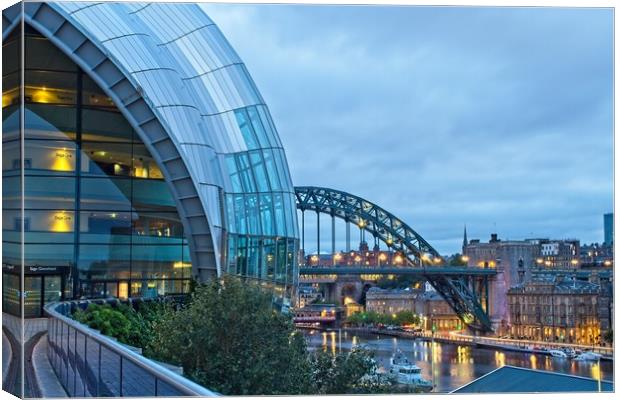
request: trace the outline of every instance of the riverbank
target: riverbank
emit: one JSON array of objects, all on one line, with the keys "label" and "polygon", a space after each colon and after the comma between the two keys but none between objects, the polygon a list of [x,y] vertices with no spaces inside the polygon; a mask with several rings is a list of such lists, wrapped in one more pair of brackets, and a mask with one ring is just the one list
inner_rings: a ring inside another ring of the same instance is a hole
[{"label": "riverbank", "polygon": [[[493,338],[481,337],[476,337],[465,335],[451,333],[430,335],[419,334],[403,331],[374,328],[350,327],[340,328],[341,331],[345,332],[365,334],[377,334],[387,336],[409,339],[419,339],[425,341],[461,345],[467,345],[478,348],[484,348],[515,352],[533,354],[550,355],[549,349],[544,348],[535,348],[535,346],[526,344],[518,345],[502,343]],[[338,331],[338,329],[330,328],[316,327],[298,326],[299,329],[310,329],[324,331]],[[613,354],[603,354],[600,360],[613,362]],[[559,345],[555,346],[550,345],[549,348],[560,347]]]}]

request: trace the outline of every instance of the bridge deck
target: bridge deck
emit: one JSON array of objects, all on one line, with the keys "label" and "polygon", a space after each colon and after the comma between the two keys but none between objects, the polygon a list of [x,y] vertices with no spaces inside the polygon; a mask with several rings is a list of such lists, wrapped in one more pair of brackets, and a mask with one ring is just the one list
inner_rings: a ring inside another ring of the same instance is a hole
[{"label": "bridge deck", "polygon": [[423,267],[404,267],[386,266],[378,267],[356,266],[340,266],[336,265],[331,267],[319,266],[309,266],[301,267],[299,271],[300,275],[352,275],[375,274],[408,275],[418,275],[422,276],[429,275],[464,276],[489,276],[496,275],[497,271],[492,268],[466,267],[441,266]]}]

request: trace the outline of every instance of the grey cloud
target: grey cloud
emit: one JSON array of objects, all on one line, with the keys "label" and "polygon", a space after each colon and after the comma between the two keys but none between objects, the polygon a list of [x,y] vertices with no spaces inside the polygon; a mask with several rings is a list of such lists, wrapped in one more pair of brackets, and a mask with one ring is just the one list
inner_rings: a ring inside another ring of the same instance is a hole
[{"label": "grey cloud", "polygon": [[612,102],[613,52],[613,12],[609,9],[532,8],[370,7],[255,5],[204,5],[246,63],[269,106],[286,150],[295,185],[321,185],[349,191],[376,202],[405,220],[444,253],[459,251],[463,222],[473,234],[485,239],[495,225],[501,237],[519,238],[527,236],[578,237],[586,242],[602,241],[602,214],[613,209],[613,119]]}]

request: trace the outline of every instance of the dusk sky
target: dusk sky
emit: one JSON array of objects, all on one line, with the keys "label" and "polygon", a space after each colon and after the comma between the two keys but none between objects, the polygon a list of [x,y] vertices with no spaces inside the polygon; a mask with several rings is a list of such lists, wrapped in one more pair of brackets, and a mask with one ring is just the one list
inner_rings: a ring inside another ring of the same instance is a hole
[{"label": "dusk sky", "polygon": [[[520,239],[532,237],[579,238],[584,243],[603,241],[603,214],[613,209],[613,14],[611,9],[381,7],[205,4],[205,8],[246,64],[269,107],[286,151],[294,184],[323,186],[347,191],[373,201],[404,220],[444,255],[460,251],[464,223],[469,237],[487,240],[494,230],[503,239]],[[337,247],[344,246],[342,234]]]}]

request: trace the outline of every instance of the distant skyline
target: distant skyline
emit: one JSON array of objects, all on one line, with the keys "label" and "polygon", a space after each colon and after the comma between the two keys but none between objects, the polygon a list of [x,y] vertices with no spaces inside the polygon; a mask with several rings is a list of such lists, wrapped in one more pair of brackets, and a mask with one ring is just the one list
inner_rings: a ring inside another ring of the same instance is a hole
[{"label": "distant skyline", "polygon": [[[582,243],[603,242],[603,214],[613,210],[613,10],[600,8],[533,8],[419,7],[204,4],[205,9],[243,59],[269,107],[286,151],[294,185],[324,186],[347,191],[379,204],[407,222],[442,254],[460,251],[464,224],[470,237],[486,241],[495,230],[503,240],[533,237],[578,238]],[[343,248],[343,237],[339,237],[338,247]],[[330,229],[322,223],[322,233]]]}]

